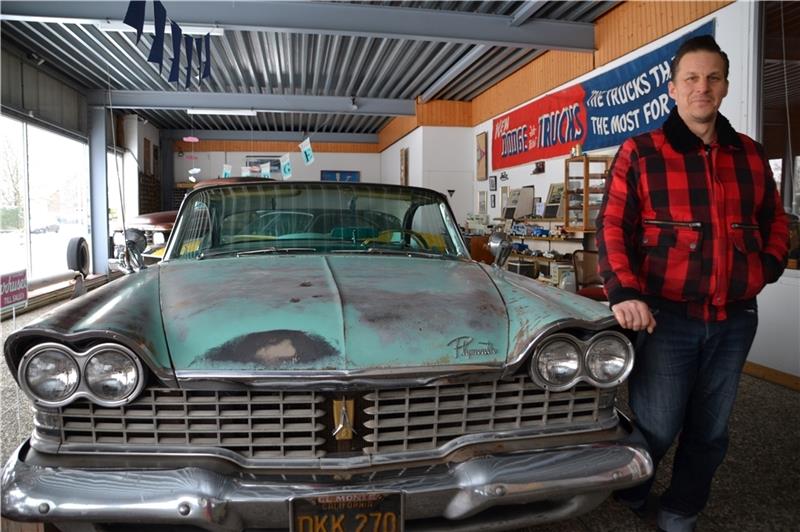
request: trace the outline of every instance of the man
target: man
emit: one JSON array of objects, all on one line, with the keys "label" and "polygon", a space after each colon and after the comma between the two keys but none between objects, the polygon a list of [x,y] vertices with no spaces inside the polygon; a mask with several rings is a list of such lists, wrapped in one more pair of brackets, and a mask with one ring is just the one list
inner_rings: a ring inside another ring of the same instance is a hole
[{"label": "man", "polygon": [[[639,332],[635,366],[629,380],[629,397],[636,423],[645,439],[656,466],[680,433],[669,487],[659,500],[658,529],[672,532],[693,530],[698,515],[708,500],[712,478],[727,450],[728,419],[735,399],[740,373],[758,327],[756,297],[765,284],[779,279],[786,261],[788,224],[762,145],[735,131],[718,110],[728,90],[729,59],[710,35],[686,40],[674,57],[668,95],[677,103],[661,129],[626,140],[615,158],[596,228],[600,267],[611,309],[622,327]],[[652,481],[617,494],[617,498],[640,514],[644,511]]]}]

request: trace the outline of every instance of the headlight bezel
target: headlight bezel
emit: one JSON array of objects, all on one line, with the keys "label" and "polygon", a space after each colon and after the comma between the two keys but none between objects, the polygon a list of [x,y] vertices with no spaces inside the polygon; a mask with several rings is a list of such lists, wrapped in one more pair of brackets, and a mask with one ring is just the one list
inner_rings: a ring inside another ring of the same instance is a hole
[{"label": "headlight bezel", "polygon": [[[80,387],[81,381],[81,374],[80,365],[71,352],[65,346],[55,343],[40,344],[26,353],[22,360],[18,369],[18,381],[21,387],[28,397],[40,404],[52,406],[68,403]],[[58,401],[51,401],[41,398],[33,391],[28,378],[27,371],[30,364],[34,359],[47,351],[54,351],[60,353],[65,356],[68,360],[74,364],[77,370],[77,382],[72,390],[65,398]]]},{"label": "headlight bezel", "polygon": [[[597,386],[606,388],[617,386],[625,381],[632,370],[634,361],[634,349],[632,344],[628,337],[621,333],[614,331],[605,331],[592,337],[588,343],[583,357],[587,376],[591,383]],[[590,369],[589,358],[592,353],[592,349],[601,341],[608,338],[613,338],[620,341],[627,352],[627,356],[623,365],[623,369],[617,377],[609,380],[602,380],[593,375]]]},{"label": "headlight bezel", "polygon": [[[583,372],[583,367],[584,363],[583,358],[584,353],[576,338],[570,335],[564,334],[555,334],[550,336],[537,347],[530,361],[529,372],[532,378],[539,386],[552,391],[563,391],[572,387]],[[574,376],[567,382],[563,384],[552,383],[546,379],[539,370],[539,363],[542,355],[546,348],[552,344],[561,341],[571,344],[577,354],[577,360],[578,366]]]},{"label": "headlight bezel", "polygon": [[[113,407],[126,404],[138,396],[145,385],[146,375],[140,359],[132,350],[121,344],[109,342],[105,342],[95,345],[84,351],[77,351],[64,344],[55,342],[45,342],[36,345],[26,351],[20,361],[17,371],[17,379],[20,387],[23,391],[35,404],[50,407],[60,407],[84,397],[101,406],[108,407]],[[29,364],[41,351],[54,350],[64,353],[77,364],[79,373],[77,386],[70,396],[58,401],[48,401],[35,394],[28,384],[26,373]],[[112,400],[101,398],[89,388],[85,377],[86,365],[97,354],[105,351],[115,351],[125,356],[133,362],[136,373],[136,383],[131,392],[123,398]]]},{"label": "headlight bezel", "polygon": [[[546,337],[537,345],[529,360],[528,372],[534,382],[544,389],[557,392],[568,390],[580,382],[584,382],[599,388],[612,388],[624,382],[632,370],[634,361],[634,348],[628,337],[618,331],[604,330],[594,333],[590,338],[584,340],[566,332],[557,332]],[[578,352],[579,367],[574,377],[568,382],[564,384],[554,384],[548,381],[539,371],[539,360],[544,350],[553,342],[558,340],[568,342],[575,346]],[[588,358],[592,348],[600,341],[612,337],[621,341],[625,349],[625,360],[622,371],[616,378],[605,381],[597,378],[590,372]]]}]

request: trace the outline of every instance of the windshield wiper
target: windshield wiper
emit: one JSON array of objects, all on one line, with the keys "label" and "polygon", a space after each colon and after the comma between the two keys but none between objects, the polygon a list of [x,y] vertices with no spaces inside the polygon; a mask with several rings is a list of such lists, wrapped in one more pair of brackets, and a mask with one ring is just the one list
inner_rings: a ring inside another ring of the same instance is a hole
[{"label": "windshield wiper", "polygon": [[348,252],[374,254],[398,255],[411,256],[416,257],[435,258],[444,259],[448,257],[446,254],[428,252],[406,249],[400,249],[377,247],[370,247],[362,250],[340,250],[343,252]]},{"label": "windshield wiper", "polygon": [[222,251],[208,252],[204,251],[200,253],[200,254],[196,256],[196,260],[201,260],[212,257],[237,254],[237,252],[233,250],[225,250],[227,251]]},{"label": "windshield wiper", "polygon": [[311,247],[288,247],[286,248],[270,247],[257,250],[243,251],[237,252],[237,257],[250,255],[254,255],[276,253],[288,253],[286,254],[305,252],[316,252],[318,249]]},{"label": "windshield wiper", "polygon": [[202,260],[206,258],[229,255],[234,255],[238,257],[250,255],[254,255],[276,253],[288,253],[313,252],[317,251],[317,248],[307,247],[281,248],[272,247],[248,251],[232,250],[209,252],[202,252],[195,258],[198,260]]}]

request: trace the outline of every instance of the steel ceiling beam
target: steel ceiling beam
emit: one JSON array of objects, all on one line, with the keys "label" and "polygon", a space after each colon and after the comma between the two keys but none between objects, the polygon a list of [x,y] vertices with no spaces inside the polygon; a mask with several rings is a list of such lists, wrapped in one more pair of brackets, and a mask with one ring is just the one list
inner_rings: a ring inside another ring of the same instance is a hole
[{"label": "steel ceiling beam", "polygon": [[426,103],[435,97],[437,93],[441,90],[448,84],[468,69],[485,54],[489,47],[484,45],[478,45],[471,50],[446,72],[432,83],[419,97],[421,103]]},{"label": "steel ceiling beam", "polygon": [[521,3],[523,4],[513,13],[512,17],[511,25],[515,27],[520,26],[524,23],[537,11],[546,3],[546,0],[532,0]]},{"label": "steel ceiling beam", "polygon": [[[210,26],[233,30],[343,35],[464,43],[525,48],[593,51],[595,46],[594,24],[589,23],[539,19],[529,20],[515,27],[515,16],[481,14],[477,13],[357,4],[304,2],[245,2],[174,2],[169,5],[168,17],[180,24]],[[21,20],[46,22],[96,24],[123,20],[127,6],[126,2],[65,2],[51,1],[33,2],[16,0],[1,2],[0,18],[8,20]],[[523,12],[516,20],[518,24],[525,17]]]},{"label": "steel ceiling beam", "polygon": [[303,132],[247,131],[184,129],[160,130],[166,139],[177,140],[187,136],[199,136],[203,140],[227,140],[250,141],[291,141],[300,142],[310,135],[312,142],[337,142],[378,144],[378,134],[307,132]]},{"label": "steel ceiling beam", "polygon": [[[283,113],[324,113],[358,115],[402,116],[414,116],[416,111],[415,101],[410,99],[360,98],[325,96],[265,94],[158,91],[141,91],[111,90],[111,106],[120,109],[145,109],[184,110],[192,108],[197,109],[253,110],[258,112]],[[95,90],[88,93],[87,101],[90,106],[109,106],[109,91]]]}]

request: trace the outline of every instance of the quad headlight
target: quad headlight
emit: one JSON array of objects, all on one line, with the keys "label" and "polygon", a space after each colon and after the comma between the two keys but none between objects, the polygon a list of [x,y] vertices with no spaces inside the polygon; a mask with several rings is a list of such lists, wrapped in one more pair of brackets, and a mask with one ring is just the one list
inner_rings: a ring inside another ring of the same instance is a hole
[{"label": "quad headlight", "polygon": [[48,346],[31,356],[24,368],[23,376],[24,382],[32,394],[43,402],[57,403],[69,398],[79,386],[79,367],[74,358],[67,352],[57,346]]},{"label": "quad headlight", "polygon": [[116,348],[107,348],[96,353],[89,358],[84,369],[84,374],[87,388],[98,398],[109,401],[125,400],[135,389],[139,378],[139,374],[134,358]]},{"label": "quad headlight", "polygon": [[600,336],[590,344],[586,354],[586,369],[591,378],[598,383],[606,384],[615,383],[620,380],[629,368],[629,363],[632,359],[629,355],[628,345],[624,337],[609,334]]},{"label": "quad headlight", "polygon": [[18,376],[22,389],[37,403],[52,407],[62,406],[79,397],[86,397],[103,406],[116,406],[131,400],[143,387],[143,372],[141,363],[136,355],[124,346],[109,343],[98,345],[84,352],[77,352],[64,345],[53,343],[36,345],[24,355],[19,365]]},{"label": "quad headlight", "polygon": [[570,387],[581,369],[581,355],[576,345],[572,342],[564,338],[557,338],[548,342],[538,351],[535,361],[538,373],[545,382],[555,387]]},{"label": "quad headlight", "polygon": [[584,381],[599,387],[611,387],[620,384],[631,371],[633,363],[633,346],[623,334],[611,331],[604,331],[587,340],[582,340],[572,335],[561,333],[553,335],[542,342],[535,350],[530,363],[530,374],[534,382],[547,389],[554,391],[562,391],[572,387],[580,381]]}]

